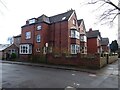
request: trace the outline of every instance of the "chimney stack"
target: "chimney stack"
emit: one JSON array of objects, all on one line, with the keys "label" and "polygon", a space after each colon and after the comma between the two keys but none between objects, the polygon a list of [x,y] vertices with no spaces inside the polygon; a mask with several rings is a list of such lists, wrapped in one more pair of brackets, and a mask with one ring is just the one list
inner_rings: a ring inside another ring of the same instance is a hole
[{"label": "chimney stack", "polygon": [[90,28],[89,31],[92,31],[92,28]]}]

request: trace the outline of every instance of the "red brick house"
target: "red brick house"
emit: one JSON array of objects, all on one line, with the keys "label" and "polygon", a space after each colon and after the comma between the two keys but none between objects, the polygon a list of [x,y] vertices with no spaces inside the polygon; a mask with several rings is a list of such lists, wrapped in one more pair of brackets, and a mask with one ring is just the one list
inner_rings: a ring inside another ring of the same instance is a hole
[{"label": "red brick house", "polygon": [[78,24],[80,33],[80,49],[81,53],[82,53],[86,54],[87,52],[87,43],[86,30],[85,26],[84,21],[85,20],[82,19],[78,20]]},{"label": "red brick house", "polygon": [[[20,53],[21,57],[28,57],[30,55],[38,55],[40,53],[46,53],[46,44],[47,46],[47,50],[50,54],[51,52],[58,53],[65,53],[76,54],[80,52],[80,30],[85,30],[85,28],[83,20],[81,20],[81,23],[78,22],[75,10],[70,10],[66,12],[56,15],[49,17],[45,15],[44,14],[37,18],[34,18],[27,20],[25,25],[20,28],[22,28],[21,32],[21,36]],[[83,29],[80,29],[81,28]]]},{"label": "red brick house", "polygon": [[101,39],[102,41],[101,35],[99,31],[100,30],[95,30],[89,29],[89,31],[87,33],[87,53],[93,54],[97,53],[101,53],[102,52],[101,43]]},{"label": "red brick house", "polygon": [[109,53],[110,49],[109,48],[109,39],[107,38],[102,38],[101,45],[102,49],[102,53]]}]

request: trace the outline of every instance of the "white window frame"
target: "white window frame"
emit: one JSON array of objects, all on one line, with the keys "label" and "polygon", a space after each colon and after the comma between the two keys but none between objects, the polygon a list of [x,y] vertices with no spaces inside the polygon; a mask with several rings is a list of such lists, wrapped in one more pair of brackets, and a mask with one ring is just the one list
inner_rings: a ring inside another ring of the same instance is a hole
[{"label": "white window frame", "polygon": [[35,23],[35,19],[30,19],[29,22],[29,24],[31,24]]},{"label": "white window frame", "polygon": [[75,30],[71,30],[71,38],[73,38],[80,39],[80,35],[79,31]]},{"label": "white window frame", "polygon": [[80,41],[84,41],[85,43],[87,41],[87,37],[84,35],[85,36],[80,36]]},{"label": "white window frame", "polygon": [[71,45],[71,54],[76,54],[80,52],[80,45],[72,44]]},{"label": "white window frame", "polygon": [[42,28],[41,24],[40,26],[39,24],[37,27],[37,30],[41,30]]},{"label": "white window frame", "polygon": [[16,53],[16,50],[15,49],[11,49],[9,50],[10,54],[15,53]]},{"label": "white window frame", "polygon": [[71,30],[71,37],[74,38],[75,38],[75,30]]},{"label": "white window frame", "polygon": [[80,45],[76,45],[76,53],[80,53]]},{"label": "white window frame", "polygon": [[19,49],[20,52],[18,53],[23,54],[32,54],[32,45],[28,44],[24,44],[20,45],[20,51]]},{"label": "white window frame", "polygon": [[25,34],[25,38],[28,39],[32,38],[31,37],[31,32],[26,32]]},{"label": "white window frame", "polygon": [[76,44],[71,44],[71,54],[76,54],[75,45]]},{"label": "white window frame", "polygon": [[36,41],[37,42],[41,42],[41,38],[40,33],[38,36],[37,34]]},{"label": "white window frame", "polygon": [[76,21],[77,20],[73,19],[73,25],[76,25]]}]

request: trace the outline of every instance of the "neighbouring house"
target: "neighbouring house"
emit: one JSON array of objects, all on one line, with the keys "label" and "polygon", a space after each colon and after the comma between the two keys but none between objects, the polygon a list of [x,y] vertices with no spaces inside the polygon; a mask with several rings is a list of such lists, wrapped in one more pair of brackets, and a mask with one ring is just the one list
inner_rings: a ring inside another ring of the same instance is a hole
[{"label": "neighbouring house", "polygon": [[101,43],[102,49],[102,53],[109,53],[110,49],[109,48],[109,39],[107,38],[102,38]]},{"label": "neighbouring house", "polygon": [[[75,10],[68,10],[70,11],[49,17],[45,15],[44,14],[37,18],[34,18],[27,20],[25,25],[21,27],[21,36],[20,51],[20,55],[21,57],[26,58],[32,55],[38,55],[41,53],[45,54],[46,52],[51,53],[64,53],[75,54],[80,53],[80,42],[81,44],[80,37],[80,31],[81,33],[81,35],[85,36],[85,30],[84,21],[82,20],[77,20],[77,18]],[[86,43],[85,39],[83,39],[83,46],[82,44],[83,49],[83,53],[86,52],[86,47],[85,43]],[[82,30],[83,32],[81,32]]]},{"label": "neighbouring house", "polygon": [[14,36],[13,39],[13,44],[0,44],[0,59],[10,59],[11,58],[11,54],[14,53],[15,53],[18,58],[19,56],[19,46],[21,38],[21,35],[16,35],[18,36]]},{"label": "neighbouring house", "polygon": [[2,59],[6,58],[6,54],[4,54],[4,50],[11,45],[9,44],[0,44],[0,59]]},{"label": "neighbouring house", "polygon": [[1,45],[1,49],[0,52],[2,57],[0,58],[3,59],[10,59],[13,52],[14,53],[16,54],[16,58],[19,54],[18,50],[19,50],[17,46],[14,44],[7,44],[5,45]]},{"label": "neighbouring house", "polygon": [[86,30],[85,26],[84,21],[85,20],[82,19],[78,20],[78,24],[80,33],[80,52],[86,54],[87,54],[87,43]]},{"label": "neighbouring house", "polygon": [[91,27],[87,33],[87,53],[93,54],[98,53],[102,53],[101,40],[102,40],[101,36],[101,32],[100,34],[99,30],[92,30],[92,29]]},{"label": "neighbouring house", "polygon": [[21,33],[20,35],[14,36],[13,38],[13,42],[19,49],[19,46],[21,42]]}]

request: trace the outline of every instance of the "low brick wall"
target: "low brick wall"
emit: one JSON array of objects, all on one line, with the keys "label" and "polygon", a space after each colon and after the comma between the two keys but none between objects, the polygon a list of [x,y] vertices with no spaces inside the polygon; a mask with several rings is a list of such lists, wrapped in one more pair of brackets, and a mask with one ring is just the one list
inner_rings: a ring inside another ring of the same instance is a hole
[{"label": "low brick wall", "polygon": [[112,63],[116,61],[118,58],[117,54],[116,56],[109,56],[109,58],[108,63]]},{"label": "low brick wall", "polygon": [[24,62],[25,61],[30,61],[30,59],[31,55],[20,55],[19,59],[21,59],[19,60]]},{"label": "low brick wall", "polygon": [[47,57],[47,62],[52,64],[63,65],[73,65],[74,66],[87,68],[98,69],[100,68],[100,56],[98,55],[93,55],[91,56],[87,55],[83,55],[79,54],[71,56],[60,55],[56,55],[48,54]]},{"label": "low brick wall", "polygon": [[100,57],[100,68],[101,68],[107,65],[107,58],[105,57]]}]

